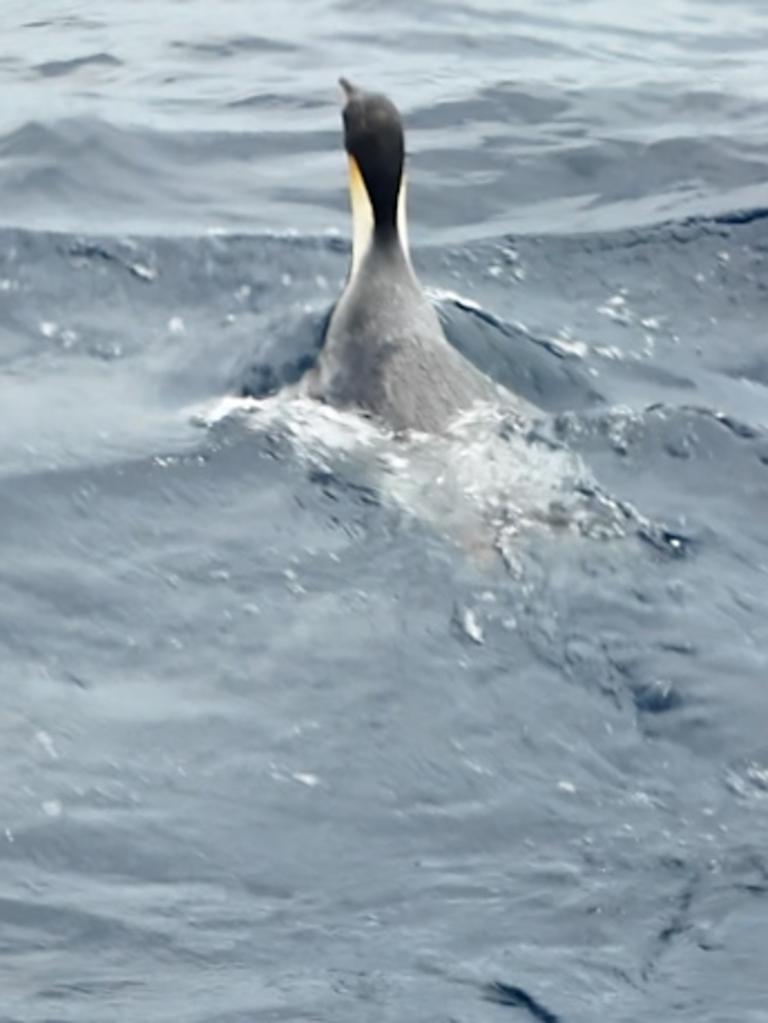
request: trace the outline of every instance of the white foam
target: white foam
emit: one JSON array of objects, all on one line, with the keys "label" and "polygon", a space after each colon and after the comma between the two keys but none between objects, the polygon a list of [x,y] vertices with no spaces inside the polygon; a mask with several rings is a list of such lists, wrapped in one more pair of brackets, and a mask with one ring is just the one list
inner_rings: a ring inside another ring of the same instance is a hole
[{"label": "white foam", "polygon": [[458,622],[464,634],[473,642],[478,645],[483,645],[485,641],[483,628],[478,620],[476,612],[471,608],[465,607],[460,610],[458,617]]},{"label": "white foam", "polygon": [[56,749],[52,738],[49,733],[43,730],[38,730],[35,734],[35,738],[51,759],[56,760],[60,757]]},{"label": "white foam", "polygon": [[[565,449],[530,440],[521,421],[513,420],[496,405],[480,404],[457,418],[443,435],[415,433],[397,434],[353,410],[341,410],[286,391],[263,400],[226,396],[192,412],[197,422],[209,427],[230,416],[242,416],[250,430],[277,428],[290,438],[296,457],[325,470],[339,454],[362,454],[370,472],[371,482],[385,497],[418,519],[426,521],[457,544],[478,554],[497,549],[514,568],[513,548],[518,535],[523,529],[549,527],[588,533],[590,512],[572,484],[589,478],[579,457]],[[469,622],[468,635],[478,632]]]},{"label": "white foam", "polygon": [[482,306],[474,300],[464,297],[460,293],[450,290],[431,286],[424,289],[431,301],[436,303],[447,302],[453,303],[459,307],[474,312],[483,312]]}]

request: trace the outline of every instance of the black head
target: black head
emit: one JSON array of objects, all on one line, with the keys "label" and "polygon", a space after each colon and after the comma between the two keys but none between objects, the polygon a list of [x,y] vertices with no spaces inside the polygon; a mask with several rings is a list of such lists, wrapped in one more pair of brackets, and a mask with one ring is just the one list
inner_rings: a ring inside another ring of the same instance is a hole
[{"label": "black head", "polygon": [[403,126],[398,110],[390,100],[383,95],[363,92],[342,78],[340,82],[347,98],[343,113],[345,147],[348,154],[356,162],[366,187],[377,229],[396,229],[398,204],[404,165],[404,139]]}]

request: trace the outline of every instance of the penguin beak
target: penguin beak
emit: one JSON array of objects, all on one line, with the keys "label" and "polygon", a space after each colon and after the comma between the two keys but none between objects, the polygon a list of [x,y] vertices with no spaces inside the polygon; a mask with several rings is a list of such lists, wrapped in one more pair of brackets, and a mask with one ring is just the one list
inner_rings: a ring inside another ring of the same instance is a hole
[{"label": "penguin beak", "polygon": [[349,80],[342,76],[339,78],[338,82],[344,94],[345,101],[349,101],[358,91],[357,89]]}]

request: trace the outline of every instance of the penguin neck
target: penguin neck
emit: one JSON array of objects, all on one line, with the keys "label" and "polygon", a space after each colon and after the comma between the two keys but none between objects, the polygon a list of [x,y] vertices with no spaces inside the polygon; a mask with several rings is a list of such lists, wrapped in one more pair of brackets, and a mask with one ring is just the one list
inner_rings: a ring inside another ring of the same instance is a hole
[{"label": "penguin neck", "polygon": [[406,278],[410,279],[413,275],[413,268],[408,254],[396,229],[392,226],[388,231],[375,232],[365,257],[361,276],[383,274],[386,280],[402,283]]},{"label": "penguin neck", "polygon": [[375,226],[371,240],[370,246],[382,252],[390,254],[395,254],[400,253],[407,256],[407,253],[404,248],[401,241],[397,225],[394,223],[382,223]]},{"label": "penguin neck", "polygon": [[353,231],[353,244],[351,273],[353,277],[370,252],[389,260],[402,261],[411,267],[406,220],[406,196],[405,177],[400,182],[395,209],[395,215],[381,216],[374,209],[366,191],[355,189],[352,193]]}]

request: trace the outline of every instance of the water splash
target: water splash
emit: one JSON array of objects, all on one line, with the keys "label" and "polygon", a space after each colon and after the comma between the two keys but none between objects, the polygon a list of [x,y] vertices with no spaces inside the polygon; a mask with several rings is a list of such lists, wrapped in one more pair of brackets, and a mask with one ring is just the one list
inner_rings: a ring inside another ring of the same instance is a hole
[{"label": "water splash", "polygon": [[650,525],[630,505],[608,495],[595,481],[580,456],[551,438],[538,424],[511,417],[496,406],[482,404],[459,416],[442,436],[414,432],[396,434],[369,417],[284,393],[264,399],[227,396],[193,412],[194,421],[207,428],[231,416],[243,417],[251,430],[276,430],[289,439],[295,454],[314,472],[329,472],[341,457],[363,456],[372,487],[407,513],[423,521],[482,562],[492,560],[496,552],[512,572],[519,569],[517,554],[521,537],[535,530],[566,532],[596,540],[617,539]]}]

